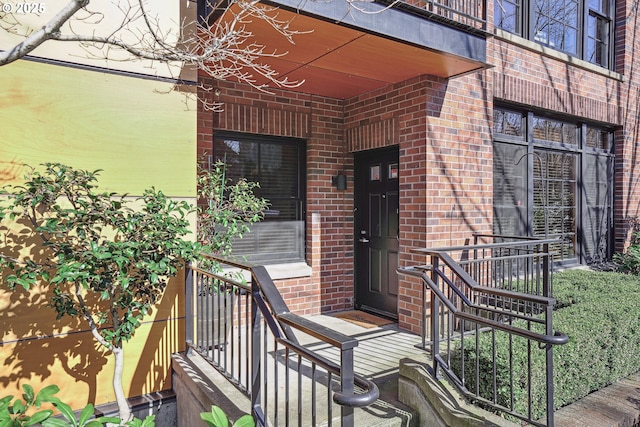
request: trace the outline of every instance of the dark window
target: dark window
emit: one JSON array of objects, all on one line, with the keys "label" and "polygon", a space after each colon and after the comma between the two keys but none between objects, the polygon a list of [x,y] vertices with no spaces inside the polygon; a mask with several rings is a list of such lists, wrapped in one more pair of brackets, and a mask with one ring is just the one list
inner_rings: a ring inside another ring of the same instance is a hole
[{"label": "dark window", "polygon": [[609,16],[610,5],[608,0],[589,0],[586,30],[587,39],[585,53],[585,59],[592,63],[607,67],[609,66],[609,56],[608,51],[610,43],[611,31],[611,20]]},{"label": "dark window", "polygon": [[576,257],[577,213],[577,202],[576,198],[577,186],[577,154],[550,151],[546,150],[535,150],[533,165],[533,235],[548,238],[560,239],[562,241],[552,248],[557,252],[556,258],[561,260],[570,259]]},{"label": "dark window", "polygon": [[523,116],[522,113],[496,109],[494,111],[494,133],[502,135],[516,137],[520,139],[524,138]]},{"label": "dark window", "polygon": [[495,24],[496,26],[512,33],[522,35],[521,24],[522,21],[521,4],[520,0],[501,0],[503,1],[496,0],[494,4],[494,8]]},{"label": "dark window", "polygon": [[563,51],[573,55],[577,55],[578,25],[578,0],[532,0],[532,32],[534,40],[541,43]]},{"label": "dark window", "polygon": [[528,221],[527,216],[527,146],[505,143],[494,143],[493,195],[494,217],[494,233],[505,236],[525,236],[529,234],[527,230]]},{"label": "dark window", "polygon": [[577,135],[578,137],[577,126],[574,124],[561,122],[556,120],[534,116],[532,120],[533,136],[534,141],[554,143],[569,145],[578,145]]},{"label": "dark window", "polygon": [[263,221],[253,225],[250,232],[233,243],[233,255],[241,255],[253,262],[283,262],[304,260],[305,167],[306,145],[303,140],[228,133],[216,133],[214,139],[214,155],[216,159],[225,161],[228,166],[228,176],[234,180],[241,177],[260,184],[257,194],[269,201],[270,205]]},{"label": "dark window", "polygon": [[583,59],[606,68],[610,67],[613,45],[611,41],[613,34],[612,18],[614,11],[614,3],[607,0],[496,0],[494,8],[494,22],[496,27],[558,50]]},{"label": "dark window", "polygon": [[[612,235],[613,173],[612,134],[609,130],[594,126],[555,120],[546,117],[520,113],[498,108],[494,110],[494,160],[493,177],[494,233],[504,235],[525,235],[560,239],[559,243],[554,246],[557,261],[580,260],[587,263],[598,262],[609,258],[611,250],[610,240]],[[523,139],[518,140],[513,138],[512,126],[504,127],[509,116],[512,123],[521,123]]]}]

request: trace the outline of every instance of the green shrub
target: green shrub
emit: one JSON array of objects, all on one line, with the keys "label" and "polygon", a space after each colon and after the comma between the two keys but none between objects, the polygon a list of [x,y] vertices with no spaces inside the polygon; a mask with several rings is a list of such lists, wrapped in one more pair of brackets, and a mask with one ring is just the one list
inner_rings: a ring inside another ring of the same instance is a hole
[{"label": "green shrub", "polygon": [[[87,404],[77,417],[72,408],[54,395],[60,390],[55,384],[45,387],[36,394],[31,385],[25,384],[23,388],[22,400],[11,395],[0,397],[0,427],[24,427],[38,425],[45,427],[101,427],[110,423],[119,423],[120,418],[108,417],[93,418],[94,408],[92,404]],[[133,425],[128,423],[127,426],[138,427],[153,427],[152,417],[148,417],[144,424]],[[50,409],[41,409],[43,404],[52,404],[59,412],[58,417],[54,417],[54,411]]]},{"label": "green shrub", "polygon": [[[640,278],[626,274],[583,270],[570,270],[554,274],[554,290],[558,303],[554,316],[554,329],[569,335],[568,344],[554,347],[554,380],[555,390],[554,403],[556,408],[572,403],[592,392],[615,382],[640,370],[640,307]],[[479,359],[481,384],[480,396],[489,400],[493,400],[493,383],[481,380],[491,378],[493,374],[493,351],[496,356],[498,403],[510,408],[510,385],[513,380],[515,402],[513,406],[518,413],[527,414],[527,344],[525,339],[514,337],[510,344],[507,334],[497,332],[495,336],[495,351],[492,344],[493,338],[491,333],[480,334],[478,341],[479,353],[475,356],[475,339],[465,341],[465,375],[468,389],[475,391],[475,358]],[[533,418],[542,418],[545,414],[545,363],[544,350],[540,350],[536,344],[532,343],[531,373],[532,407]],[[459,372],[461,353],[458,348],[451,365]],[[510,345],[513,350],[512,366],[509,357]]]},{"label": "green shrub", "polygon": [[[92,403],[87,404],[77,416],[70,406],[55,396],[60,389],[57,385],[49,385],[36,393],[32,386],[26,384],[22,386],[23,392],[22,399],[9,395],[0,397],[0,427],[27,427],[36,425],[44,427],[96,427],[111,426],[115,424],[131,427],[155,427],[155,415],[149,415],[143,420],[136,417],[122,425],[119,417],[104,417],[94,418],[94,407]],[[209,427],[229,427],[229,420],[226,414],[220,407],[212,406],[211,412],[203,412],[199,415]],[[255,423],[251,415],[247,414],[242,416],[233,423],[232,427],[254,427]],[[51,409],[42,409],[43,404],[50,404],[58,410],[58,415],[54,417],[55,411]]]},{"label": "green shrub", "polygon": [[618,264],[618,269],[622,272],[636,275],[640,275],[640,231],[632,233],[630,245],[624,253],[620,253],[614,254],[613,260]]},{"label": "green shrub", "polygon": [[[209,427],[228,427],[230,423],[227,416],[221,408],[217,406],[212,406],[211,412],[201,412],[200,415],[201,419],[205,421]],[[255,423],[252,416],[247,414],[241,417],[233,423],[232,427],[254,427]]]}]

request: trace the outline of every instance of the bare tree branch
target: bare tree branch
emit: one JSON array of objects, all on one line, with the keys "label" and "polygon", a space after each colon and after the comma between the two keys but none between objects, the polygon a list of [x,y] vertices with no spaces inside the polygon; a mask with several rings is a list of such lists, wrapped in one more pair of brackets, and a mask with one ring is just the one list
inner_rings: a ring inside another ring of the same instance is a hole
[{"label": "bare tree branch", "polygon": [[[236,80],[266,92],[270,86],[292,88],[302,85],[303,81],[291,81],[282,76],[266,62],[267,58],[280,58],[288,53],[272,50],[255,40],[254,35],[249,26],[257,20],[266,23],[284,38],[293,44],[293,37],[306,32],[290,28],[290,21],[279,17],[277,8],[264,5],[255,0],[232,0],[213,25],[201,25],[196,22],[183,22],[171,28],[163,28],[158,18],[153,16],[147,9],[145,0],[130,0],[117,3],[117,8],[122,15],[121,19],[115,21],[116,28],[100,33],[95,29],[87,32],[86,25],[83,32],[73,26],[74,21],[82,21],[86,24],[87,17],[81,18],[75,14],[82,9],[91,16],[105,14],[88,11],[90,0],[72,0],[44,26],[31,34],[13,48],[0,53],[0,65],[6,65],[29,54],[44,42],[50,40],[79,43],[89,58],[107,59],[113,61],[145,60],[172,65],[180,69],[188,68],[197,69],[218,80]],[[129,53],[129,57],[117,57],[116,51]],[[218,106],[214,104],[206,106],[214,109]],[[1,28],[10,32],[6,25]],[[191,32],[184,29],[193,28]]]},{"label": "bare tree branch", "polygon": [[11,49],[0,52],[0,66],[8,64],[21,58],[29,54],[36,48],[46,41],[55,38],[59,33],[61,27],[65,23],[81,9],[85,7],[89,2],[89,0],[72,0],[54,16],[48,23]]}]

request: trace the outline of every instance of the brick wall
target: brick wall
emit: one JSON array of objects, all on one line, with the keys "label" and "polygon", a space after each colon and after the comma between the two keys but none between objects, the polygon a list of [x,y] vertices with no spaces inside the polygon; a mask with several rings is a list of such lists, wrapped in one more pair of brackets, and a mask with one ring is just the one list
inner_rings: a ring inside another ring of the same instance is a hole
[{"label": "brick wall", "polygon": [[[617,29],[615,73],[594,69],[583,62],[564,58],[556,53],[546,53],[542,48],[534,49],[528,48],[526,43],[508,41],[499,37],[490,40],[488,46],[488,61],[495,66],[488,74],[491,89],[489,98],[548,112],[618,127],[614,137],[615,159],[614,219],[615,241],[615,251],[622,251],[628,243],[631,226],[639,215],[640,195],[640,173],[633,166],[640,161],[637,106],[640,96],[637,63],[632,60],[640,48],[640,40],[633,27],[622,23]],[[618,13],[636,13],[630,9],[620,6],[625,3],[619,3]]]},{"label": "brick wall", "polygon": [[[353,222],[353,199],[350,191],[339,191],[331,185],[331,177],[345,171],[352,189],[353,163],[345,148],[343,121],[343,101],[277,90],[272,93],[264,93],[243,85],[226,82],[216,82],[214,90],[199,89],[199,96],[210,104],[214,102],[221,103],[222,111],[215,112],[205,109],[205,103],[199,103],[198,124],[198,153],[212,152],[213,136],[216,130],[234,131],[247,133],[301,138],[307,140],[307,227],[306,261],[313,269],[312,277],[275,281],[292,310],[300,314],[317,314],[321,308],[326,312],[353,308],[353,257],[352,244]],[[211,79],[200,77],[201,85],[213,87]],[[317,214],[317,224],[312,222],[313,214]]]},{"label": "brick wall", "polygon": [[[493,68],[449,80],[423,76],[357,96],[344,101],[277,90],[268,95],[230,82],[219,85],[220,97],[209,91],[201,96],[224,103],[224,113],[200,112],[198,120],[198,152],[209,150],[214,129],[303,138],[307,140],[307,230],[313,229],[311,217],[317,213],[321,238],[307,238],[307,262],[315,267],[308,284],[318,291],[322,311],[327,312],[352,308],[353,302],[353,152],[395,145],[400,149],[400,265],[424,261],[411,253],[411,248],[460,244],[474,232],[489,232],[492,228],[492,133],[493,105],[497,101],[571,118],[581,118],[618,127],[615,136],[616,167],[615,206],[616,249],[620,251],[628,240],[629,220],[638,217],[640,169],[632,167],[640,162],[637,104],[640,99],[640,82],[633,58],[640,49],[640,38],[627,21],[618,25],[616,43],[621,52],[616,58],[616,72],[596,71],[584,63],[501,34],[488,39],[487,61]],[[400,284],[399,307],[400,326],[418,332],[417,316],[422,306],[420,284],[402,277]],[[339,192],[331,184],[331,176],[344,172],[348,178],[348,190]],[[292,295],[306,292],[300,283],[281,283],[281,287]],[[635,13],[629,5],[619,7],[621,13]]]},{"label": "brick wall", "polygon": [[[400,251],[399,262],[401,266],[426,261],[411,253],[411,249],[462,243],[473,231],[484,232],[491,230],[492,192],[492,149],[487,122],[489,112],[485,100],[486,88],[482,73],[449,81],[427,76],[416,78],[348,100],[345,107],[345,126],[350,149],[354,151],[392,145],[400,145]],[[416,332],[420,331],[419,315],[422,305],[421,283],[401,276],[399,286],[398,314],[400,327]]]}]

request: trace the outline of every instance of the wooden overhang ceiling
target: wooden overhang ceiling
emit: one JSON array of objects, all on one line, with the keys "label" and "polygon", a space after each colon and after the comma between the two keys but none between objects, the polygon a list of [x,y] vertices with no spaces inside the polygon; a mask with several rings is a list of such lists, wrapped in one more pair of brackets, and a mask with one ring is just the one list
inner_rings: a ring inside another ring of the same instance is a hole
[{"label": "wooden overhang ceiling", "polygon": [[[257,41],[273,50],[288,53],[280,58],[270,58],[267,62],[283,77],[287,77],[291,81],[305,81],[294,91],[344,99],[417,76],[426,74],[445,78],[449,78],[486,68],[486,38],[482,35],[474,34],[394,8],[370,14],[362,13],[350,8],[345,0],[319,1],[306,0],[298,4],[298,0],[279,0],[268,3],[279,8],[279,19],[291,20],[290,28],[312,32],[295,36],[293,45],[262,21],[255,20],[249,25]],[[376,7],[376,3],[368,3],[369,7]]]}]

